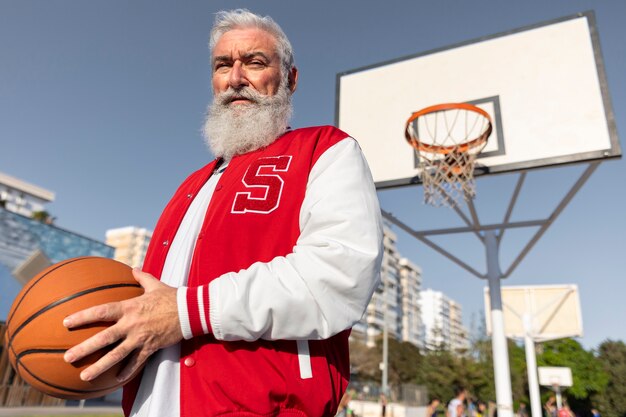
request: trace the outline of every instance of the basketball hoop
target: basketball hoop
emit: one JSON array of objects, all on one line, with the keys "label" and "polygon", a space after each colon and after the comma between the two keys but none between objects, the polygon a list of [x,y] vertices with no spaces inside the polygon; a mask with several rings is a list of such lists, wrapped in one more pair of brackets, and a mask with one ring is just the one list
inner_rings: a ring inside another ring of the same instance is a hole
[{"label": "basketball hoop", "polygon": [[405,138],[414,149],[418,160],[419,173],[424,189],[425,203],[435,206],[451,206],[462,198],[466,201],[474,198],[475,190],[473,174],[476,156],[483,150],[492,131],[491,117],[487,112],[477,106],[465,103],[447,103],[428,107],[412,114],[406,122]]}]

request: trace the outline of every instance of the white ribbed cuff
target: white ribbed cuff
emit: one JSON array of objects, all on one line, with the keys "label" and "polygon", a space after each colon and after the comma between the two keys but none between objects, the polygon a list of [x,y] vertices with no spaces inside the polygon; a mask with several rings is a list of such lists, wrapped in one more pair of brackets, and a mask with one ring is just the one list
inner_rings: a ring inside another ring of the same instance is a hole
[{"label": "white ribbed cuff", "polygon": [[188,340],[193,337],[188,313],[187,300],[187,287],[179,287],[177,290],[177,303],[178,313],[181,329],[184,339]]}]

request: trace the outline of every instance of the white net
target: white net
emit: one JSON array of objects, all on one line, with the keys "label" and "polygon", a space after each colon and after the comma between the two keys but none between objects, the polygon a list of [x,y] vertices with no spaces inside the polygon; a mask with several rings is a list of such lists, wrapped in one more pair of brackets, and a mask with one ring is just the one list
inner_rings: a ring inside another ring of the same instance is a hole
[{"label": "white net", "polygon": [[[472,199],[475,195],[474,169],[476,158],[486,145],[488,136],[491,132],[491,125],[489,117],[485,112],[473,106],[472,105],[443,105],[447,108],[426,112],[418,116],[407,125],[407,135],[410,139],[415,150],[418,163],[419,174],[423,185],[425,203],[435,206],[451,206],[464,200]],[[446,107],[448,106],[464,106],[462,107]]]}]

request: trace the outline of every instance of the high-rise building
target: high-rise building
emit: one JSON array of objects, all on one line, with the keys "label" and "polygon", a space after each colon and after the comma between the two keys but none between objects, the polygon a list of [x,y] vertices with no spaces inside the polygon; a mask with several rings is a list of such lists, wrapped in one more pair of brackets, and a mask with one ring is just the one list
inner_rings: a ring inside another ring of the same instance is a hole
[{"label": "high-rise building", "polygon": [[450,348],[453,352],[462,353],[468,351],[470,346],[468,329],[463,325],[462,318],[462,306],[458,303],[450,299]]},{"label": "high-rise building", "polygon": [[422,319],[425,332],[425,342],[424,347],[428,350],[437,350],[441,349],[461,352],[469,346],[467,329],[462,325],[462,313],[461,306],[441,292],[429,289],[422,291],[420,300]]},{"label": "high-rise building", "polygon": [[411,343],[421,349],[424,347],[424,329],[421,318],[420,305],[420,298],[422,279],[422,275],[421,268],[406,258],[401,258],[399,262],[401,298],[400,302],[401,316],[401,340]]},{"label": "high-rise building", "polygon": [[352,338],[361,341],[371,347],[375,345],[375,341],[383,332],[386,324],[389,337],[393,337],[397,340],[410,342],[419,347],[422,347],[422,334],[421,317],[419,313],[419,296],[421,285],[421,269],[400,255],[396,247],[397,236],[389,228],[385,228],[383,241],[384,249],[381,271],[381,283],[375,291],[362,320],[353,327]]},{"label": "high-rise building", "polygon": [[143,263],[150,240],[152,236],[152,231],[142,228],[131,226],[127,227],[106,230],[106,243],[115,248],[114,259],[124,263],[132,267],[140,267]]},{"label": "high-rise building", "polygon": [[23,216],[30,217],[36,212],[44,211],[44,204],[54,201],[55,195],[53,192],[0,172],[0,207]]}]

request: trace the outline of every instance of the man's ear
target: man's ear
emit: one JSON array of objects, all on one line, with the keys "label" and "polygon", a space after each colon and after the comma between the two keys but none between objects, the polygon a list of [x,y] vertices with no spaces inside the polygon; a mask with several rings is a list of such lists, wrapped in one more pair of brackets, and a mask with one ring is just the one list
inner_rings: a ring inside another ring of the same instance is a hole
[{"label": "man's ear", "polygon": [[296,91],[297,85],[298,75],[298,71],[296,67],[294,65],[290,71],[288,77],[288,86],[292,94]]}]

